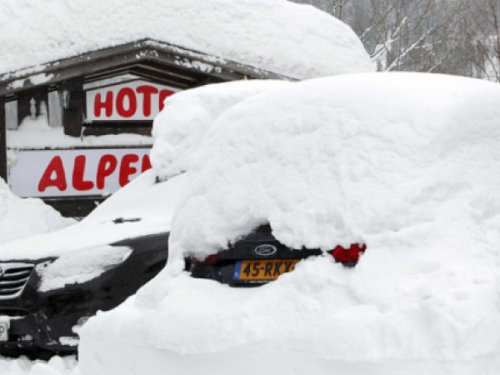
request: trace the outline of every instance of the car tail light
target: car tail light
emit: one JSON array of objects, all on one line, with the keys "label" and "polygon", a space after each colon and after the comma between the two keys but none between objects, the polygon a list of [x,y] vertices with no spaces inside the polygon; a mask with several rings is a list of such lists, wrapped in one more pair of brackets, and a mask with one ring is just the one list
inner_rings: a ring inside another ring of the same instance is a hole
[{"label": "car tail light", "polygon": [[211,265],[215,264],[217,261],[217,255],[215,254],[210,254],[212,255],[208,255],[205,259],[201,260],[194,257],[190,260],[194,263],[200,264]]},{"label": "car tail light", "polygon": [[350,263],[359,261],[359,256],[365,252],[366,248],[366,244],[362,244],[354,243],[356,244],[351,244],[349,248],[344,247],[339,245],[333,249],[331,253],[336,261],[344,263]]}]

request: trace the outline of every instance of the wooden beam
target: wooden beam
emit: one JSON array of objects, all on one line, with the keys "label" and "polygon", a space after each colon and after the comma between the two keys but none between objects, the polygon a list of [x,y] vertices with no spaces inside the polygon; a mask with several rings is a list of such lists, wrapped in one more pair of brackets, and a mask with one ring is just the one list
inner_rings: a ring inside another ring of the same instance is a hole
[{"label": "wooden beam", "polygon": [[[282,75],[262,70],[249,66],[161,42],[147,39],[100,50],[89,52],[81,55],[10,73],[0,74],[0,96],[11,94],[41,85],[55,84],[75,77],[97,75],[110,70],[141,63],[148,64],[155,63],[167,72],[171,69],[186,77],[203,75],[213,77],[222,81],[229,81],[247,78],[278,79],[291,79]],[[40,74],[45,74],[45,79],[41,79]]]}]

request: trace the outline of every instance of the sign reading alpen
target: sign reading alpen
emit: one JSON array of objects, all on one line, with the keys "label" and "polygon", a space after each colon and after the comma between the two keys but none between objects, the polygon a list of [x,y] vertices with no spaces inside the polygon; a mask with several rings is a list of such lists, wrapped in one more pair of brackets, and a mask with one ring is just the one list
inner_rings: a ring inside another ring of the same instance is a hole
[{"label": "sign reading alpen", "polygon": [[107,196],[125,185],[139,174],[151,168],[149,156],[150,148],[122,148],[120,149],[86,149],[64,150],[34,150],[18,152],[15,166],[10,171],[10,182],[12,191],[20,197],[37,197],[102,196]]}]

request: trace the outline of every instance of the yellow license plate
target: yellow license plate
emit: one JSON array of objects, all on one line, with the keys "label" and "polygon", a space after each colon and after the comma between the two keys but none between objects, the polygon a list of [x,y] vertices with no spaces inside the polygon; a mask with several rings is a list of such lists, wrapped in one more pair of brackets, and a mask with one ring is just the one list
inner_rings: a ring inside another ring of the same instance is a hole
[{"label": "yellow license plate", "polygon": [[251,260],[239,261],[236,263],[235,270],[233,277],[234,280],[249,281],[257,281],[262,280],[264,281],[277,279],[280,275],[292,271],[299,260],[295,259],[286,259],[282,260]]}]

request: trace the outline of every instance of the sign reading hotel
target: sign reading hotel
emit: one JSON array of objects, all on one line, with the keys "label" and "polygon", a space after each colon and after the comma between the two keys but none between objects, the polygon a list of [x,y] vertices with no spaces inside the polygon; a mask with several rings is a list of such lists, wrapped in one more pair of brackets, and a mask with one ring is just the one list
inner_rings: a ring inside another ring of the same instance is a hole
[{"label": "sign reading hotel", "polygon": [[10,183],[12,191],[20,197],[60,197],[83,196],[106,196],[116,191],[144,171],[151,168],[149,156],[150,148],[118,148],[116,149],[84,149],[62,150],[27,150],[18,152],[15,166],[10,169]]},{"label": "sign reading hotel", "polygon": [[134,121],[153,120],[156,115],[163,109],[165,99],[180,90],[172,87],[157,84],[141,80],[136,80],[125,83],[93,89],[86,92],[86,103],[87,121]]}]

